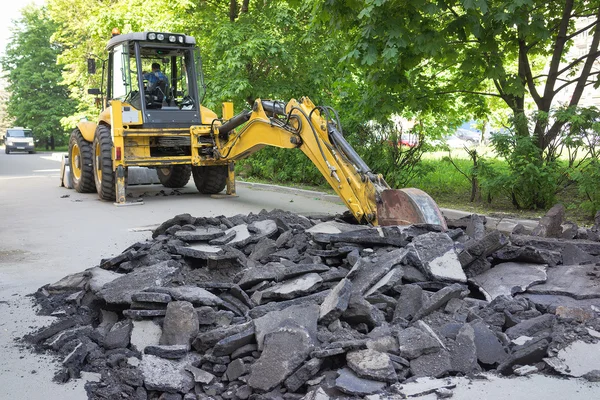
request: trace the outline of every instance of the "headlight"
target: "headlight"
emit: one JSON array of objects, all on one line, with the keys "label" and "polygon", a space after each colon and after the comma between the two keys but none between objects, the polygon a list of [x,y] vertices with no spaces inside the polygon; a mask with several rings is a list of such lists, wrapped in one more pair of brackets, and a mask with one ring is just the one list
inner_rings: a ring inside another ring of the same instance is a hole
[{"label": "headlight", "polygon": [[164,40],[164,34],[160,33],[157,34],[157,39],[161,41]]},{"label": "headlight", "polygon": [[172,35],[170,35],[169,38],[169,42],[174,43],[176,42],[176,36]]},{"label": "headlight", "polygon": [[155,40],[156,38],[156,34],[154,33],[149,33],[148,36],[148,40]]},{"label": "headlight", "polygon": [[12,139],[7,139],[6,142],[7,145],[12,145],[13,143]]},{"label": "headlight", "polygon": [[182,44],[184,43],[184,37],[182,36],[178,36],[178,42]]}]

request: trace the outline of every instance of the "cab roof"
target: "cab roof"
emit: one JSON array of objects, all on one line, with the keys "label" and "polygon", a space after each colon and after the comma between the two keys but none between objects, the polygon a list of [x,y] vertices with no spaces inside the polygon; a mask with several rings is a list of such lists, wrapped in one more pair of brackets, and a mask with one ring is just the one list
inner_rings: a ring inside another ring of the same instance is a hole
[{"label": "cab roof", "polygon": [[[145,31],[143,32],[135,32],[123,34],[118,35],[111,38],[107,44],[106,49],[109,50],[121,43],[129,41],[135,41],[151,43],[171,45],[187,46],[196,44],[195,38],[191,36],[186,35],[177,33],[157,32],[151,31]],[[179,43],[172,43],[167,40],[169,35],[183,36],[185,39],[183,44]],[[162,41],[158,40],[148,40],[148,33],[161,34],[165,35],[165,40]]]}]

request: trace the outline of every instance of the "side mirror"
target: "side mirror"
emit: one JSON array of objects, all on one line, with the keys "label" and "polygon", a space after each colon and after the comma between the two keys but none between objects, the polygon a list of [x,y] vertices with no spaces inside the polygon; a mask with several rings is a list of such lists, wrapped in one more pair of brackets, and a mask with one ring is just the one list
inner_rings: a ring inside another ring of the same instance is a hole
[{"label": "side mirror", "polygon": [[96,63],[95,59],[91,58],[88,58],[87,61],[87,68],[88,74],[95,74],[96,72]]},{"label": "side mirror", "polygon": [[96,88],[91,88],[93,89],[88,89],[88,94],[93,95],[100,95],[101,93],[100,89]]}]

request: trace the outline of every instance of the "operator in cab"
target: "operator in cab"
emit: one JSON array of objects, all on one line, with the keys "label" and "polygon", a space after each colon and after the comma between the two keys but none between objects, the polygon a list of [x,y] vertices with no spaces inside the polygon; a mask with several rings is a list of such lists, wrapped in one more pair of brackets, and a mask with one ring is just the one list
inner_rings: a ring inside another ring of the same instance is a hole
[{"label": "operator in cab", "polygon": [[153,62],[151,66],[153,72],[143,72],[143,79],[148,81],[150,88],[155,88],[161,81],[167,83],[168,79],[165,74],[161,70],[160,63]]}]

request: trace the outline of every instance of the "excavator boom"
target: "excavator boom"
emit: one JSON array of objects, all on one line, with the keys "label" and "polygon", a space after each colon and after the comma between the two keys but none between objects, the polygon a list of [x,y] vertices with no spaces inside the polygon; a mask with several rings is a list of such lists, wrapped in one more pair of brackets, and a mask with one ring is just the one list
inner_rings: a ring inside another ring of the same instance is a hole
[{"label": "excavator boom", "polygon": [[217,153],[220,160],[230,162],[239,160],[247,157],[265,146],[273,146],[283,148],[298,148],[311,160],[358,221],[375,225],[391,225],[421,223],[428,223],[446,226],[445,221],[438,207],[431,197],[424,192],[414,188],[397,190],[391,189],[382,176],[373,172],[345,139],[341,131],[340,123],[334,110],[328,107],[317,107],[306,97],[298,101],[293,99],[286,103],[256,99],[252,110],[237,115],[218,127],[215,133]]}]

